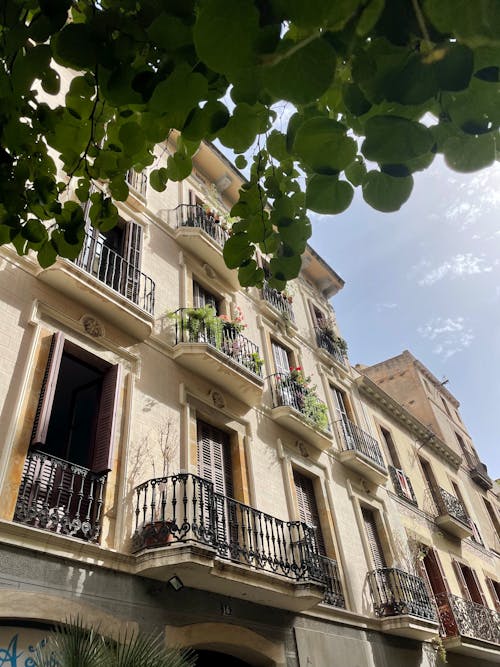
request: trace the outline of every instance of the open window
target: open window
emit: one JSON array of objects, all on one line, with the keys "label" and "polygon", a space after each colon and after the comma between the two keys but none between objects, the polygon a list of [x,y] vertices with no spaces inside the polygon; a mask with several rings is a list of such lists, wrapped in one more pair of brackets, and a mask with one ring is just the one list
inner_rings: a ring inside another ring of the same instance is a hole
[{"label": "open window", "polygon": [[15,515],[16,520],[35,526],[94,540],[99,536],[104,486],[107,475],[111,468],[120,377],[120,366],[110,364],[66,340],[62,333],[55,333],[52,339],[33,427],[30,448],[27,455]]}]

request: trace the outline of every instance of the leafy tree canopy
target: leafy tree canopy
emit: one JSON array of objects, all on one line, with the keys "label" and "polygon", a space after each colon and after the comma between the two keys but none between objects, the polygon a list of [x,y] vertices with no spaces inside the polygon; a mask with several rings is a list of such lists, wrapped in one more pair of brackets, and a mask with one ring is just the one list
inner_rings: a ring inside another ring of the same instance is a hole
[{"label": "leafy tree canopy", "polygon": [[[0,15],[0,244],[12,243],[20,255],[34,249],[42,266],[47,267],[59,256],[76,258],[83,240],[84,220],[81,206],[65,193],[74,184],[80,203],[87,200],[92,179],[108,184],[110,196],[97,192],[91,195],[90,216],[93,226],[108,230],[117,220],[116,202],[127,199],[126,171],[150,168],[150,184],[158,191],[164,190],[168,180],[179,181],[190,175],[193,155],[202,140],[216,140],[240,155],[254,147],[250,176],[230,214],[239,218],[223,251],[228,266],[238,267],[242,285],[259,284],[264,277],[253,258],[256,247],[271,256],[272,284],[279,289],[300,270],[300,258],[311,232],[306,210],[335,214],[349,208],[355,187],[361,187],[365,201],[381,212],[398,210],[411,194],[414,172],[427,168],[439,152],[451,168],[466,173],[492,164],[496,158],[500,112],[500,0],[80,0],[3,0]],[[178,132],[176,151],[164,165],[157,164],[153,151],[174,130]],[[37,91],[59,95],[61,70],[72,79],[62,105],[50,107]],[[65,177],[58,176],[54,156],[59,158]],[[245,165],[242,154],[236,163]]]}]

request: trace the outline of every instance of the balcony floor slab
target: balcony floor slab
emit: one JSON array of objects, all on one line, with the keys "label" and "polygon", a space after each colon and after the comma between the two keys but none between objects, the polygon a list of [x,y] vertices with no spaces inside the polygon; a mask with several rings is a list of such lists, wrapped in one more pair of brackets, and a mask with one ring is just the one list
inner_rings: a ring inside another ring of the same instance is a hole
[{"label": "balcony floor slab", "polygon": [[425,619],[410,615],[405,614],[381,619],[381,630],[385,633],[413,639],[420,641],[430,640],[438,634],[439,628],[438,622]]},{"label": "balcony floor slab", "polygon": [[449,514],[443,514],[435,518],[436,524],[445,531],[450,534],[459,539],[464,539],[472,535],[472,530],[470,526],[465,525],[462,521],[458,520]]},{"label": "balcony floor slab", "polygon": [[272,416],[274,420],[306,441],[323,451],[329,449],[332,445],[333,440],[331,434],[315,427],[312,422],[292,407],[288,406],[279,406],[272,409]]},{"label": "balcony floor slab", "polygon": [[471,638],[465,637],[452,637],[443,640],[443,645],[448,652],[469,656],[476,659],[481,659],[490,663],[500,664],[500,645],[498,644]]},{"label": "balcony floor slab", "polygon": [[182,226],[175,230],[174,236],[181,247],[193,254],[201,261],[205,263],[209,266],[233,289],[240,289],[237,271],[227,267],[223,258],[221,246],[205,231],[197,227]]},{"label": "balcony floor slab", "polygon": [[388,472],[356,450],[352,449],[339,452],[339,460],[347,467],[361,476],[378,485],[384,485],[388,478]]}]

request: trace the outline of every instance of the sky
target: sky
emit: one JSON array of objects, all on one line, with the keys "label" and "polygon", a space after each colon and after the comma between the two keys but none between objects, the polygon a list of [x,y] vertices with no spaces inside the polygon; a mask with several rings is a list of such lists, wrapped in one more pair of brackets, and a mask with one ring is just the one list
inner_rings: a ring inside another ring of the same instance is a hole
[{"label": "sky", "polygon": [[460,412],[481,459],[486,463],[490,476],[500,479],[499,427],[500,409],[500,164],[474,174],[461,174],[451,171],[438,157],[427,171],[415,175],[415,186],[409,201],[396,213],[379,213],[365,204],[358,191],[349,210],[338,216],[311,215],[313,226],[312,246],[346,282],[345,287],[332,301],[341,333],[348,343],[351,363],[375,364],[408,349],[440,380],[448,379],[447,387],[460,403]]}]

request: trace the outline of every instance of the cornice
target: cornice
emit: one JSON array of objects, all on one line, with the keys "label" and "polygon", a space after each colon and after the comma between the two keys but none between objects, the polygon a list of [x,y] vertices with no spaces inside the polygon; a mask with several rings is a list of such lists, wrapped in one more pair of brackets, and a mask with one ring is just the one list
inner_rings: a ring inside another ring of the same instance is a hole
[{"label": "cornice", "polygon": [[428,447],[432,450],[456,469],[460,467],[462,459],[458,454],[439,438],[426,426],[394,399],[390,396],[365,375],[361,375],[354,380],[361,392],[384,410],[393,416],[398,422],[412,433],[424,446]]}]

